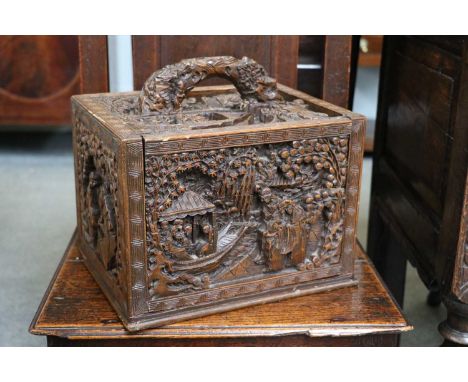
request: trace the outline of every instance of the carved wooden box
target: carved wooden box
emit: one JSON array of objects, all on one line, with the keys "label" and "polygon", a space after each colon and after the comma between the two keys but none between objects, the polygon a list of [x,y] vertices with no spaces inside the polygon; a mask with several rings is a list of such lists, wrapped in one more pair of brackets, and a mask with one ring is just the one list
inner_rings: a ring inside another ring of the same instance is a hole
[{"label": "carved wooden box", "polygon": [[[353,284],[353,266],[365,119],[361,116],[276,83],[256,61],[246,58],[214,57],[187,60],[161,69],[149,78],[141,92],[83,95],[72,97],[79,244],[87,266],[107,296],[128,329],[132,331],[241,307]],[[193,88],[203,79],[215,75],[229,79],[234,85]]]}]

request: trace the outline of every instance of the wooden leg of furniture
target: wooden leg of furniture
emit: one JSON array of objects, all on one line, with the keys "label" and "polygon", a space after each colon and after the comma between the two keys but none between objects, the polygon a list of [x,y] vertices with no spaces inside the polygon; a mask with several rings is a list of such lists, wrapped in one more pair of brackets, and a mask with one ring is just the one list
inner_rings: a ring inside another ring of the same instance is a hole
[{"label": "wooden leg of furniture", "polygon": [[406,271],[407,262],[405,257],[402,252],[402,249],[389,228],[389,224],[385,223],[377,206],[371,209],[371,214],[369,222],[369,228],[368,255],[373,262],[377,270],[387,285],[393,296],[401,307],[403,305]]},{"label": "wooden leg of furniture", "polygon": [[440,305],[442,301],[442,298],[440,289],[432,289],[434,290],[430,290],[428,295],[427,298],[427,304],[432,307],[436,307]]},{"label": "wooden leg of furniture", "polygon": [[442,346],[468,346],[468,304],[462,303],[451,297],[443,297],[443,302],[447,309],[447,319],[439,325],[439,331],[445,340]]}]

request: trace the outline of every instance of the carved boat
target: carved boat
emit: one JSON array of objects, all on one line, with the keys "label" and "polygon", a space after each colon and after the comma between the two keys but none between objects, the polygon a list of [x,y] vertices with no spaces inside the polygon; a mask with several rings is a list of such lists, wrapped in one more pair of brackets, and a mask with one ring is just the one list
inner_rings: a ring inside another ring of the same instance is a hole
[{"label": "carved boat", "polygon": [[216,252],[198,259],[178,261],[174,263],[172,267],[174,271],[182,271],[194,273],[198,273],[207,272],[219,266],[225,257],[242,238],[248,227],[244,226],[236,232],[228,235],[224,235],[220,238],[218,243],[220,243],[228,237],[226,236],[230,236],[233,238],[223,245],[218,244],[222,249]]}]

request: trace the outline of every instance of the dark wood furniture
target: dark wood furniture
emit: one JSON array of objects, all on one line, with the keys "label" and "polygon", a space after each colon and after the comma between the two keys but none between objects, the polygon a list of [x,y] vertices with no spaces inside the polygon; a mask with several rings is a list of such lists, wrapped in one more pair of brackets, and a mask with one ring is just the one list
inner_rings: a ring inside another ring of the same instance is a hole
[{"label": "dark wood furniture", "polygon": [[136,333],[127,332],[83,263],[83,259],[76,246],[76,239],[74,236],[48,288],[30,327],[30,332],[39,335],[47,335],[48,346],[397,346],[399,333],[412,329],[360,247],[355,266],[358,286],[261,305],[209,316]]},{"label": "dark wood furniture", "polygon": [[79,69],[78,36],[0,36],[0,126],[33,125],[61,125],[70,123],[70,96],[79,92]]},{"label": "dark wood furniture", "polygon": [[396,298],[402,305],[403,299],[406,258],[416,267],[422,279],[430,291],[429,303],[438,303],[442,294],[449,312],[448,321],[441,326],[441,332],[446,339],[468,345],[468,315],[466,289],[468,284],[466,230],[466,202],[468,149],[468,39],[464,37],[417,37],[393,36],[385,38],[377,120],[369,229],[368,253]]},{"label": "dark wood furniture", "polygon": [[[352,36],[132,36],[134,71],[134,89],[140,89],[146,79],[156,70],[166,65],[188,57],[230,55],[238,57],[247,56],[256,60],[280,83],[303,90],[313,95],[340,106],[349,108],[352,95],[352,80],[354,71],[352,69]],[[92,93],[109,91],[107,68],[107,36],[80,36],[81,93]],[[298,69],[298,64],[313,64],[313,70]]]}]

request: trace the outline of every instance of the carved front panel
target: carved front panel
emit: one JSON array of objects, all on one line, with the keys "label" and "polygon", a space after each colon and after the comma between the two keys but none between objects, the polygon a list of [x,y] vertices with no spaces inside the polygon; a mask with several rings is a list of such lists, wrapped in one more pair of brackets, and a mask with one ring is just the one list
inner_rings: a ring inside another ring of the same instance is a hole
[{"label": "carved front panel", "polygon": [[325,277],[339,264],[342,254],[348,161],[349,135],[344,133],[336,136],[295,140],[287,142],[157,154],[149,147],[145,159],[145,188],[147,267],[147,284],[150,310],[155,311],[175,309],[195,304],[200,304]]}]

